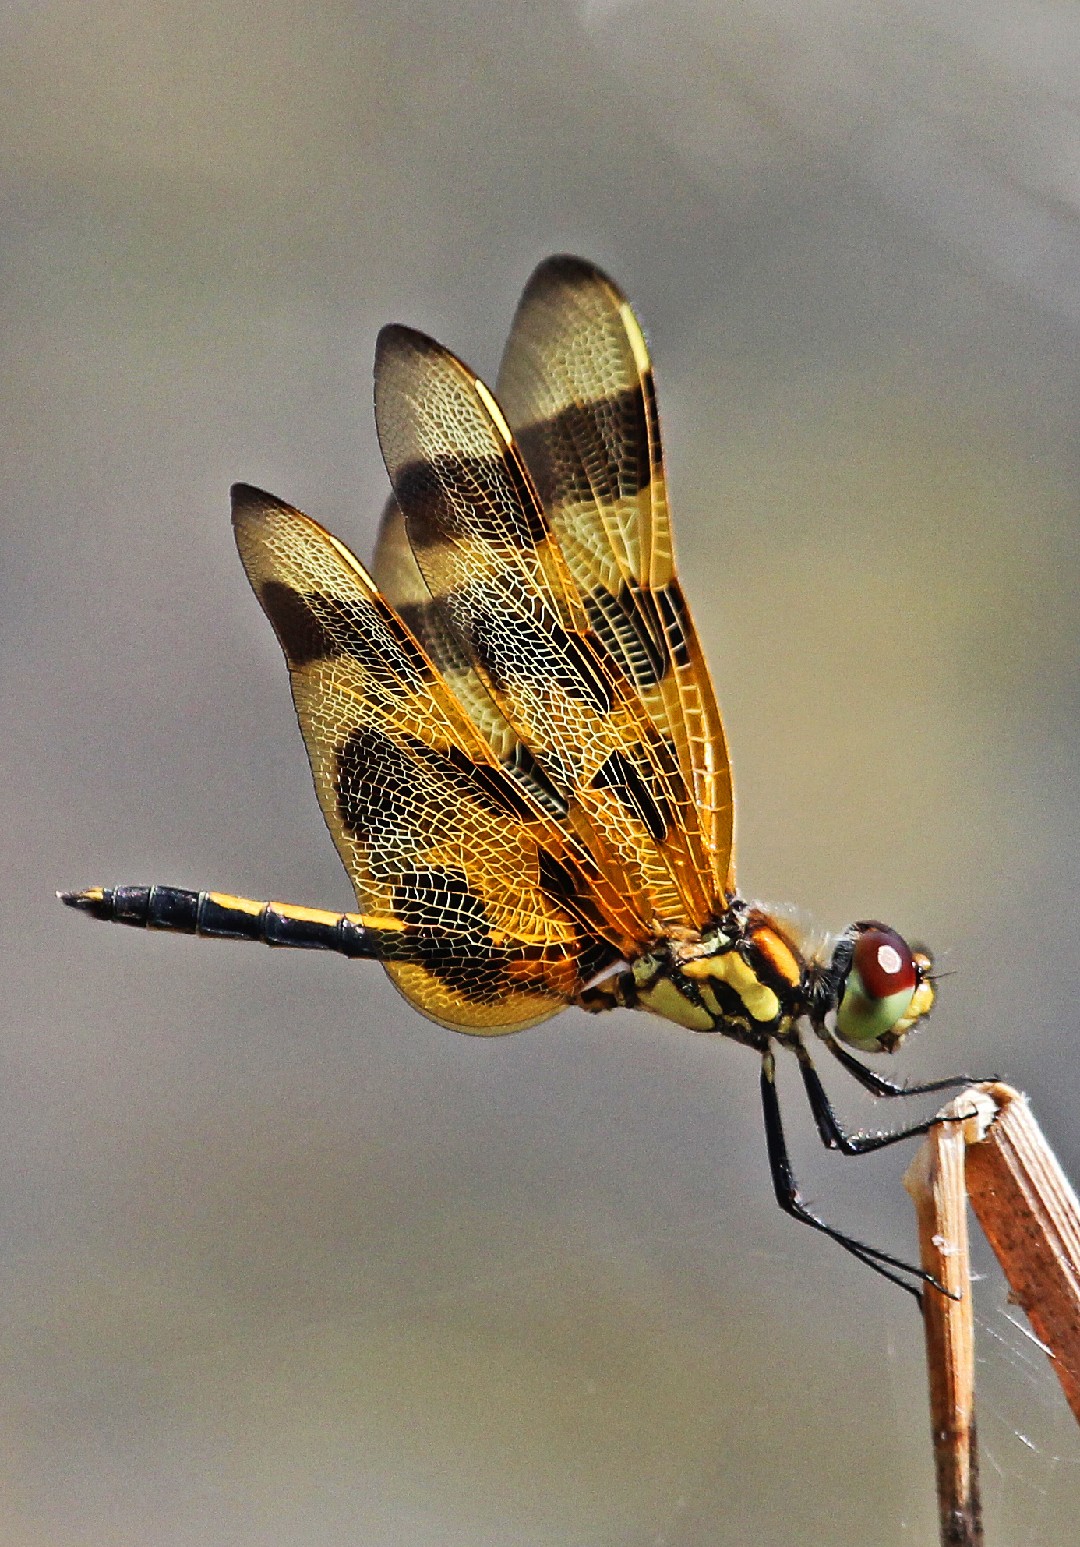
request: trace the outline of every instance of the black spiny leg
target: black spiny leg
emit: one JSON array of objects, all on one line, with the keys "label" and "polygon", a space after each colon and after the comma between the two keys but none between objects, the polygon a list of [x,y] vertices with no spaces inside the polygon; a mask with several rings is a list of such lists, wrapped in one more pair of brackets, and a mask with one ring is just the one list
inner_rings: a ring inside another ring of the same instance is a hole
[{"label": "black spiny leg", "polygon": [[761,1096],[769,1162],[777,1202],[785,1213],[827,1236],[878,1274],[911,1294],[921,1306],[922,1298],[920,1290],[898,1275],[902,1273],[944,1292],[943,1287],[931,1275],[887,1253],[840,1232],[811,1211],[801,1198],[791,1165],[784,1134],[775,1077],[775,1056],[771,1047],[762,1056]]},{"label": "black spiny leg", "polygon": [[[848,1155],[858,1155],[870,1153],[906,1139],[924,1134],[939,1120],[935,1117],[892,1131],[882,1132],[847,1132],[840,1122],[819,1077],[809,1052],[800,1040],[795,1040],[794,1046],[809,1104],[821,1139],[826,1148]],[[935,1088],[950,1088],[953,1082],[940,1082]],[[897,1088],[896,1094],[916,1094],[919,1090],[904,1092]]]},{"label": "black spiny leg", "polygon": [[959,1089],[973,1082],[970,1076],[959,1076],[928,1082],[903,1085],[889,1080],[866,1067],[843,1046],[835,1036],[823,1027],[817,1026],[816,1031],[832,1055],[856,1081],[875,1096],[890,1098],[913,1096]]}]

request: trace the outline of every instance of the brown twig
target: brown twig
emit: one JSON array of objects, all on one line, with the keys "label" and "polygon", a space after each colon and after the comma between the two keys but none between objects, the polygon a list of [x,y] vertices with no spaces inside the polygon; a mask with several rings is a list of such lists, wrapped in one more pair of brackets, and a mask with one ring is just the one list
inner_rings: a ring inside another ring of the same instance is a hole
[{"label": "brown twig", "polygon": [[968,1197],[1010,1285],[1011,1298],[1023,1308],[1047,1352],[1075,1416],[1080,1420],[1080,1203],[1034,1119],[1026,1099],[1006,1084],[992,1083],[969,1087],[943,1109],[904,1179],[917,1209],[922,1264],[956,1299],[928,1290],[924,1298],[924,1318],[942,1547],[981,1547],[983,1540],[979,1496],[974,1397],[974,1351],[966,1211]]},{"label": "brown twig", "polygon": [[1025,1097],[1004,1084],[992,1084],[978,1088],[995,1103],[996,1111],[982,1141],[972,1145],[967,1155],[967,1188],[974,1211],[1006,1275],[1014,1302],[1021,1306],[1047,1352],[1075,1417],[1080,1421],[1080,1203],[1037,1124]]},{"label": "brown twig", "polygon": [[943,1109],[940,1123],[931,1129],[903,1179],[918,1212],[921,1265],[945,1287],[947,1296],[928,1287],[922,1299],[942,1547],[980,1547],[983,1542],[974,1402],[974,1337],[966,1209],[965,1152],[969,1141],[979,1137],[996,1110],[992,1100],[970,1089]]}]

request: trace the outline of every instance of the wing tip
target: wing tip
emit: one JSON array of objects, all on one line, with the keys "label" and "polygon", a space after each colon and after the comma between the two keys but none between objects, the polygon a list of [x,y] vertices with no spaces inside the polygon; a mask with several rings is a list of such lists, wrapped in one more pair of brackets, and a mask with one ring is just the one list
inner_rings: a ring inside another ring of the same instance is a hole
[{"label": "wing tip", "polygon": [[526,287],[525,294],[534,294],[543,290],[566,289],[584,289],[600,284],[621,300],[624,293],[604,269],[590,260],[573,254],[562,253],[552,255],[542,261],[533,272]]},{"label": "wing tip", "polygon": [[390,323],[383,326],[378,333],[375,354],[375,368],[377,374],[382,361],[407,355],[416,355],[424,357],[445,356],[450,352],[434,338],[420,330],[401,323]]},{"label": "wing tip", "polygon": [[241,481],[231,484],[230,495],[233,518],[269,508],[279,507],[284,504],[278,497],[258,487]]},{"label": "wing tip", "polygon": [[290,517],[302,516],[302,512],[277,496],[256,486],[241,482],[235,482],[230,489],[232,523],[235,529],[271,516]]}]

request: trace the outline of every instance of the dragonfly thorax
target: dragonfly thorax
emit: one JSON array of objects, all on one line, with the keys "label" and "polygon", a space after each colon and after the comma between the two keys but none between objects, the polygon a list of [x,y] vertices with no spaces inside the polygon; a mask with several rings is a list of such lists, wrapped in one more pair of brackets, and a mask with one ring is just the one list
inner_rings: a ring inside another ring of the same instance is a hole
[{"label": "dragonfly thorax", "polygon": [[586,1007],[599,1009],[614,1003],[645,1010],[693,1030],[721,1032],[762,1050],[770,1038],[783,1038],[796,1019],[806,1011],[806,962],[798,948],[768,915],[735,899],[718,922],[699,932],[688,931],[663,937],[605,985],[607,1005],[591,1000]]},{"label": "dragonfly thorax", "polygon": [[581,1001],[589,1009],[609,1008],[613,1004],[642,1009],[692,1030],[719,1032],[763,1051],[771,1040],[785,1043],[803,1018],[828,1038],[837,1038],[864,1053],[893,1052],[934,1004],[930,955],[910,947],[895,931],[876,921],[860,921],[837,937],[812,944],[801,940],[789,920],[769,910],[733,899],[721,920],[700,932],[684,931],[664,937]]}]

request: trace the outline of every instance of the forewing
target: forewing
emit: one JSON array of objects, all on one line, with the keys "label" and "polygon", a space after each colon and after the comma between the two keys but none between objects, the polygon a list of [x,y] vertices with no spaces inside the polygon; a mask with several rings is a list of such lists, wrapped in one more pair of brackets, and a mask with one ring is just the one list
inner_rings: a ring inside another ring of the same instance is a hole
[{"label": "forewing", "polygon": [[591,626],[590,618],[499,407],[484,384],[448,350],[411,329],[395,326],[382,330],[376,356],[376,417],[380,441],[417,565],[460,646],[509,723],[569,805],[569,821],[585,819],[587,846],[608,879],[649,903],[652,931],[705,921],[715,906],[703,867],[696,808],[671,747],[646,714],[631,683]]},{"label": "forewing", "polygon": [[617,898],[604,911],[587,860],[506,775],[430,660],[348,550],[310,518],[261,492],[239,485],[234,491],[234,524],[240,554],[255,592],[277,633],[290,669],[293,695],[322,811],[364,912],[393,917],[404,927],[388,945],[384,964],[399,989],[428,1017],[458,1029],[490,1033],[514,1030],[553,1014],[631,941],[620,929]]},{"label": "forewing", "polygon": [[642,331],[625,297],[606,275],[582,259],[555,256],[538,266],[521,299],[500,369],[497,394],[584,602],[593,629],[637,689],[656,727],[672,742],[685,781],[694,792],[716,895],[732,892],[732,791],[727,747],[707,663],[675,569],[658,416],[650,361]]}]

